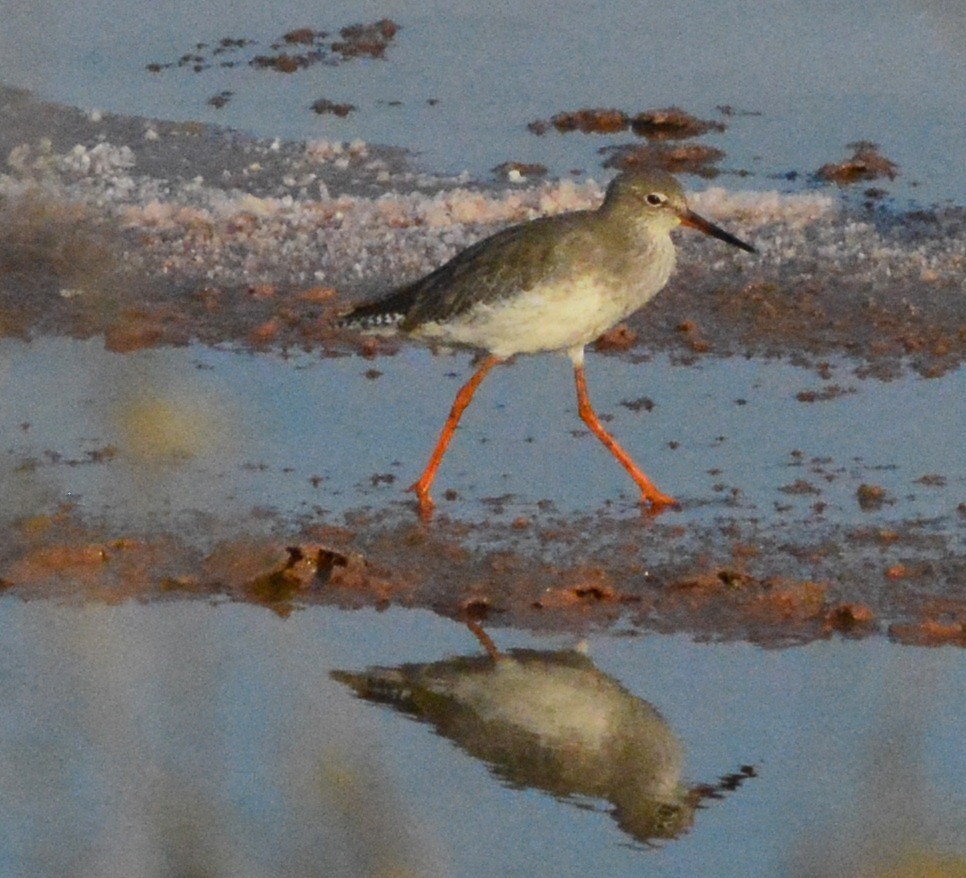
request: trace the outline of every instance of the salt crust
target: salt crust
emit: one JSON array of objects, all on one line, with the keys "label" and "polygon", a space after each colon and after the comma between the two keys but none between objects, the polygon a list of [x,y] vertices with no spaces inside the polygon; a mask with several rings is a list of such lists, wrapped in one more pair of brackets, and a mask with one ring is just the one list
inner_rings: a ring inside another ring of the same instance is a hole
[{"label": "salt crust", "polygon": [[[529,189],[482,190],[459,184],[429,193],[401,193],[391,188],[397,179],[364,142],[345,144],[316,141],[305,144],[302,153],[278,179],[274,195],[264,196],[208,184],[202,177],[175,181],[137,174],[135,153],[127,146],[103,142],[91,147],[79,145],[59,155],[46,144],[16,146],[7,157],[7,173],[0,175],[0,198],[10,203],[31,193],[51,204],[83,205],[133,233],[145,259],[158,258],[164,273],[185,273],[224,283],[278,281],[356,286],[416,275],[430,269],[494,229],[545,214],[596,207],[604,188],[594,180],[546,182]],[[823,193],[785,194],[774,191],[730,191],[717,187],[692,195],[692,207],[760,247],[762,264],[782,265],[793,274],[864,272],[870,283],[899,274],[930,283],[950,282],[961,287],[966,261],[963,210],[954,208],[892,218],[846,211],[836,197]],[[364,171],[387,186],[378,197],[332,196],[322,178],[327,168]],[[718,250],[707,267],[720,271],[733,263],[734,253]],[[678,237],[686,249],[697,236]]]}]

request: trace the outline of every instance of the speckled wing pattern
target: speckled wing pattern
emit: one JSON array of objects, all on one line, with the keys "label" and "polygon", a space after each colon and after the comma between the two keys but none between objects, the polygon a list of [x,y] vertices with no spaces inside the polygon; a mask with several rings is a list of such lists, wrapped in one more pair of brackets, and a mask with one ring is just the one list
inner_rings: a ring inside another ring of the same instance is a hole
[{"label": "speckled wing pattern", "polygon": [[381,300],[361,305],[343,317],[340,323],[350,328],[371,329],[396,325],[404,331],[411,331],[423,324],[453,320],[478,304],[496,302],[532,288],[561,269],[561,244],[568,236],[562,234],[584,211],[568,214],[541,218],[503,230],[474,244],[428,275],[395,291]]}]

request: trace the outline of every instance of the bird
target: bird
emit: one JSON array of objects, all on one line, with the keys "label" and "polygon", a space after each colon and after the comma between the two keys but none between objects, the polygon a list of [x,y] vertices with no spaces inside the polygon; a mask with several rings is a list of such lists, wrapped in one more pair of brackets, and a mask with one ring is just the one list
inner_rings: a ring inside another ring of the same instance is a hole
[{"label": "bird", "polygon": [[626,470],[641,492],[641,504],[654,513],[678,504],[673,497],[659,490],[601,423],[589,399],[584,366],[586,346],[648,303],[666,284],[675,267],[675,246],[669,234],[680,225],[694,229],[752,254],[757,249],[690,210],[679,181],[665,171],[635,167],[618,174],[609,184],[600,207],[541,217],[502,230],[470,246],[422,278],[400,286],[382,298],[356,306],[339,316],[339,327],[374,334],[399,333],[424,342],[474,349],[486,354],[458,393],[425,470],[409,490],[416,494],[422,512],[430,514],[434,506],[430,490],[463,413],[491,368],[517,355],[565,351],[573,365],[580,418]]}]

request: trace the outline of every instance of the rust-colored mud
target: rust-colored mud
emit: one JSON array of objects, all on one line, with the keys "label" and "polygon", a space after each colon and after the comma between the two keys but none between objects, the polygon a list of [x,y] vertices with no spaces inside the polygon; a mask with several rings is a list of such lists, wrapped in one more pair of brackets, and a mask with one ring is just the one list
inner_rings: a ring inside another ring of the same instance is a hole
[{"label": "rust-colored mud", "polygon": [[263,605],[283,615],[311,603],[347,607],[425,606],[450,617],[547,630],[580,631],[623,623],[661,632],[685,632],[708,639],[744,639],[775,646],[836,636],[859,637],[882,633],[905,644],[966,646],[966,598],[957,586],[966,580],[966,561],[943,540],[912,524],[885,534],[834,526],[795,543],[761,532],[755,523],[683,528],[672,519],[612,520],[604,516],[473,525],[441,516],[429,523],[404,512],[361,514],[348,526],[305,525],[278,539],[240,534],[200,552],[172,535],[122,536],[83,525],[76,510],[68,509],[23,521],[0,545],[0,585],[10,595],[113,602],[179,595],[229,599]]},{"label": "rust-colored mud", "polygon": [[258,51],[258,41],[245,37],[225,37],[214,43],[197,43],[175,60],[147,63],[146,68],[149,72],[157,74],[176,69],[187,69],[197,74],[219,68],[231,68],[246,64],[252,68],[290,74],[321,64],[333,66],[347,60],[360,57],[383,58],[400,26],[387,18],[372,23],[351,25],[341,28],[336,36],[327,31],[304,27],[290,30],[272,42],[267,50]]},{"label": "rust-colored mud", "polygon": [[725,156],[725,151],[710,146],[698,144],[684,145],[671,145],[658,143],[645,145],[625,144],[605,147],[601,148],[601,153],[607,156],[603,163],[604,167],[622,170],[638,167],[658,167],[675,174],[689,173],[708,178],[714,178],[720,172],[716,166]]},{"label": "rust-colored mud", "polygon": [[669,107],[640,112],[633,114],[616,108],[584,108],[572,111],[562,111],[555,114],[548,120],[534,120],[528,124],[528,128],[533,134],[542,135],[553,128],[562,133],[575,131],[598,134],[613,134],[629,129],[638,135],[654,141],[687,139],[713,131],[722,132],[727,127],[721,122],[700,119],[678,107]]},{"label": "rust-colored mud", "polygon": [[816,171],[817,179],[842,185],[846,185],[857,182],[865,182],[883,178],[894,179],[898,173],[897,165],[881,154],[877,145],[867,141],[859,141],[848,145],[853,151],[853,155],[848,159],[838,163],[827,163]]},{"label": "rust-colored mud", "polygon": [[[208,343],[236,342],[256,348],[289,346],[326,349],[329,353],[391,353],[399,343],[378,341],[333,330],[332,317],[360,294],[314,284],[299,284],[282,276],[277,284],[211,284],[199,278],[171,277],[162,271],[135,271],[122,255],[128,246],[122,233],[87,209],[47,205],[39,197],[0,211],[7,232],[0,248],[0,333],[24,337],[37,333],[69,334],[80,337],[104,334],[111,349],[120,351],[199,340]],[[857,360],[862,375],[892,376],[907,366],[926,376],[937,376],[961,364],[966,347],[966,333],[956,289],[945,280],[915,279],[875,290],[844,275],[834,286],[805,277],[785,278],[771,267],[754,265],[707,274],[699,261],[684,261],[667,289],[644,310],[602,340],[599,350],[631,356],[657,350],[672,351],[683,360],[704,354],[785,356],[821,367],[822,358],[846,355]],[[187,228],[182,247],[200,246],[207,231]],[[152,247],[165,248],[164,241],[141,236],[142,258],[150,260]]]}]

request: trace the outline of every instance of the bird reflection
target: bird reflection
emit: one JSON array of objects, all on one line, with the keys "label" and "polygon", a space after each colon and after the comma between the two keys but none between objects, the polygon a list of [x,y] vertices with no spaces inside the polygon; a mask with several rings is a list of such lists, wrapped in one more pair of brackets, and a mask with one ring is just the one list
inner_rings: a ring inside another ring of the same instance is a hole
[{"label": "bird reflection", "polygon": [[641,843],[674,838],[687,831],[702,800],[720,796],[720,784],[690,789],[681,782],[684,755],[681,743],[655,708],[597,669],[585,654],[574,651],[497,650],[480,630],[476,630],[488,653],[431,663],[371,668],[362,673],[332,671],[333,678],[351,687],[360,698],[384,704],[432,725],[437,732],[484,762],[510,786],[536,788],[568,801],[581,796],[604,800],[620,828]]}]

